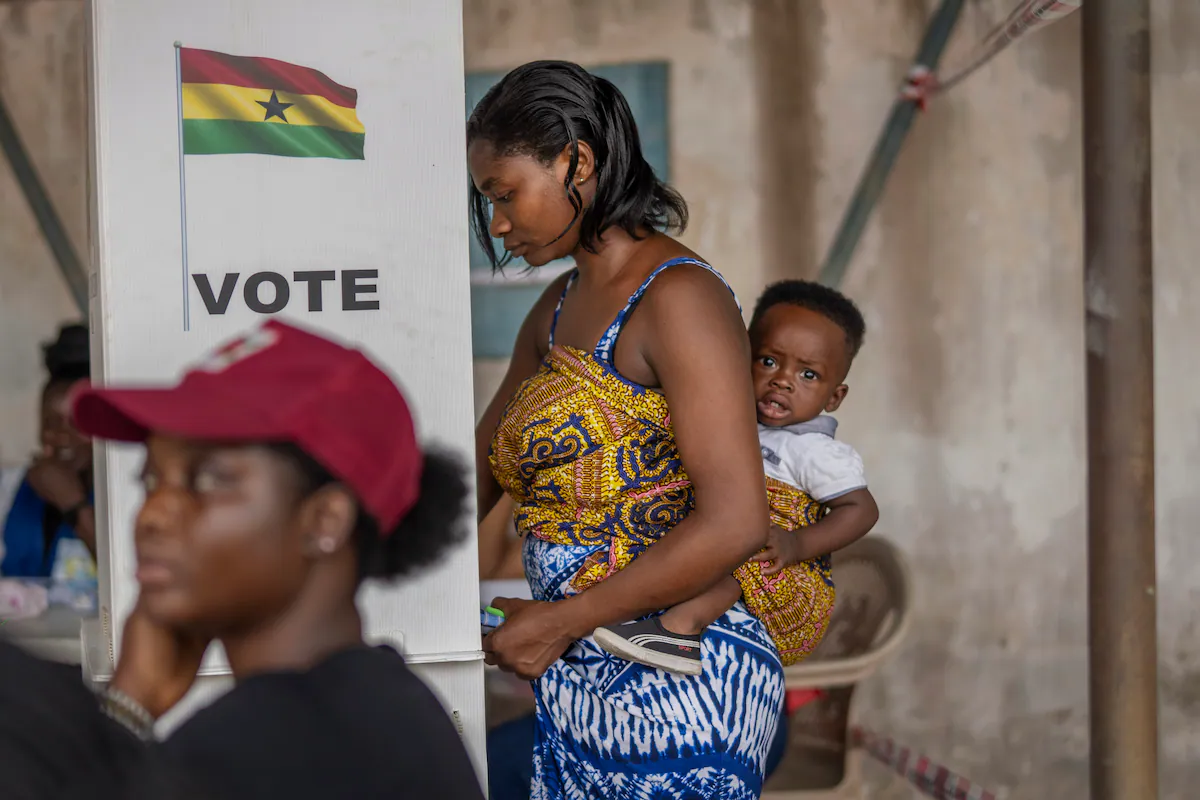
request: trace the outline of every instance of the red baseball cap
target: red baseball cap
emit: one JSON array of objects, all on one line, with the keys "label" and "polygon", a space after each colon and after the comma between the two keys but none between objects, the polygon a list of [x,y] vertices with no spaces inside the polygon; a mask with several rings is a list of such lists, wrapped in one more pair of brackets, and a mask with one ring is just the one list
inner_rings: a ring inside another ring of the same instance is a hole
[{"label": "red baseball cap", "polygon": [[171,388],[84,388],[74,399],[74,417],[79,430],[102,439],[139,443],[154,433],[205,441],[294,442],[353,492],[386,536],[417,502],[424,460],[409,407],[394,381],[361,352],[273,319],[255,331],[225,345],[185,374],[179,384]]}]

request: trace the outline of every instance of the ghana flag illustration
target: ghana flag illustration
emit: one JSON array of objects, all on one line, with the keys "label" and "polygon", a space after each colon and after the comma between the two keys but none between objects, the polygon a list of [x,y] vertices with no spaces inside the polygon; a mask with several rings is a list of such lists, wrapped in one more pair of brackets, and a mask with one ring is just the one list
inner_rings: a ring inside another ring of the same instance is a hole
[{"label": "ghana flag illustration", "polygon": [[339,84],[317,70],[269,58],[236,56],[207,50],[179,47],[179,70],[183,149],[185,155],[207,155],[248,153],[280,156],[364,160],[365,130],[356,113],[357,91]]}]

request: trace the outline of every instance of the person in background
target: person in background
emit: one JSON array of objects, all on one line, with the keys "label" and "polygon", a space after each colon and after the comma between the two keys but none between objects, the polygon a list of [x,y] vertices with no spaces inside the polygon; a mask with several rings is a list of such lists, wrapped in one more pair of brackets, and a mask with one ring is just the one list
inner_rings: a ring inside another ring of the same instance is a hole
[{"label": "person in background", "polygon": [[76,429],[70,420],[69,399],[74,386],[90,378],[89,332],[85,325],[73,324],[62,327],[56,340],[44,347],[44,365],[49,378],[42,390],[39,433],[40,449],[23,474],[5,510],[0,505],[0,521],[3,527],[3,558],[0,562],[0,575],[8,577],[48,578],[52,576],[94,578],[95,526],[93,507],[92,448],[90,440]]},{"label": "person in background", "polygon": [[[391,379],[361,352],[273,320],[254,333],[219,350],[171,389],[89,388],[74,403],[79,429],[108,440],[145,443],[144,498],[133,532],[139,590],[111,681],[97,702],[79,680],[48,675],[44,663],[0,641],[0,794],[7,798],[290,798],[389,798],[483,800],[479,782],[459,736],[439,701],[392,648],[366,646],[355,598],[364,578],[389,579],[422,570],[462,540],[468,490],[464,469],[451,458],[421,448],[406,401]],[[236,682],[232,690],[192,716],[162,743],[152,742],[152,723],[179,702],[194,684],[203,654],[212,641],[221,641]]]}]

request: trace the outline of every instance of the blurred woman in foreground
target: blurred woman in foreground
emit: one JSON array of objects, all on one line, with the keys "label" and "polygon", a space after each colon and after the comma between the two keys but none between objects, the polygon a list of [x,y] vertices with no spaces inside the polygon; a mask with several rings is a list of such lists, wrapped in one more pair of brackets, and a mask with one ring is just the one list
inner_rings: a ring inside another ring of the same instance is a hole
[{"label": "blurred woman in foreground", "polygon": [[[129,618],[114,678],[97,703],[78,681],[63,680],[11,646],[0,644],[0,775],[6,798],[82,796],[256,798],[482,798],[479,785],[459,738],[438,701],[393,650],[366,646],[354,596],[366,577],[393,578],[430,564],[460,539],[466,487],[460,467],[442,456],[422,452],[407,405],[392,380],[361,353],[275,321],[221,350],[172,389],[90,389],[73,404],[79,429],[102,439],[146,442],[145,499],[134,528],[140,598]],[[238,685],[192,717],[162,744],[150,745],[152,722],[181,700],[194,681],[206,647],[221,641]]]}]

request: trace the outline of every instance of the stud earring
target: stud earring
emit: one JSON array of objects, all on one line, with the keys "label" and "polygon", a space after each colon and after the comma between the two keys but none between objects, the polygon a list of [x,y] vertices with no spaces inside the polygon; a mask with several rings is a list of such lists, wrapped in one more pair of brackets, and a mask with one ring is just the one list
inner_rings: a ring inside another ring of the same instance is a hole
[{"label": "stud earring", "polygon": [[322,538],[318,540],[318,549],[322,552],[328,554],[333,552],[336,546],[336,542],[331,538]]}]

